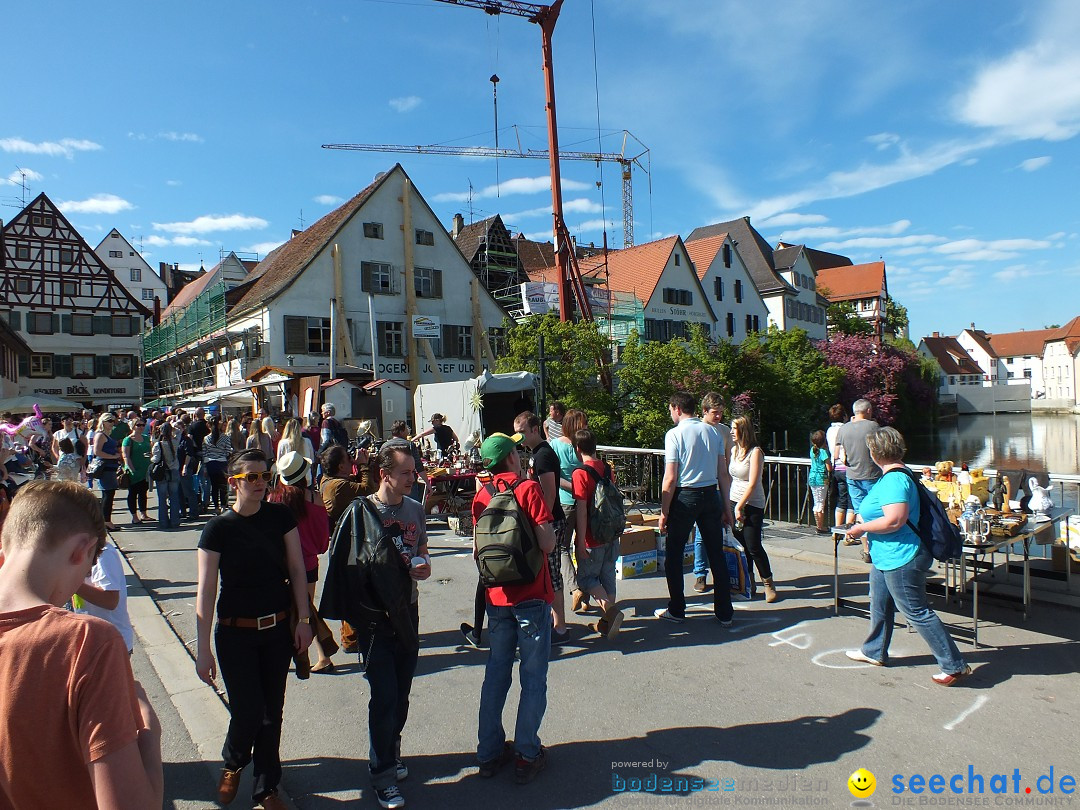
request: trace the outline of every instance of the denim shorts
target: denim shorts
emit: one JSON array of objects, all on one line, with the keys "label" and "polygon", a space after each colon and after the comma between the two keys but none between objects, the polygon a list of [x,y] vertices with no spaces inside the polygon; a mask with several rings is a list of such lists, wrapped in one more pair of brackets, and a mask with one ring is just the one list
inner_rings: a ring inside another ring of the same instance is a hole
[{"label": "denim shorts", "polygon": [[610,597],[614,598],[616,590],[616,560],[619,555],[619,541],[597,547],[589,548],[587,558],[577,558],[577,566],[578,588],[583,592],[588,593],[593,588],[599,584]]}]

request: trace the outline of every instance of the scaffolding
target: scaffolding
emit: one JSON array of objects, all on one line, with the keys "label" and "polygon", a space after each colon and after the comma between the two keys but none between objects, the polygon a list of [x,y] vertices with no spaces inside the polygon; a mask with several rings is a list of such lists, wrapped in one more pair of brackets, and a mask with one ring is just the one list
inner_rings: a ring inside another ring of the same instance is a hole
[{"label": "scaffolding", "polygon": [[624,346],[629,338],[631,331],[636,330],[640,336],[644,334],[644,304],[632,293],[616,291],[611,291],[608,312],[595,311],[596,321],[600,330],[607,333],[613,344]]}]

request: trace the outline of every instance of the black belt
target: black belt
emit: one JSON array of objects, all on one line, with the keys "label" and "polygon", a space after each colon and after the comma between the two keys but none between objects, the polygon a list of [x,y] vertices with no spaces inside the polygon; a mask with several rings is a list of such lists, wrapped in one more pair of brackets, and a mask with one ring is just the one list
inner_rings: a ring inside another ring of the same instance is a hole
[{"label": "black belt", "polygon": [[256,618],[219,618],[219,624],[228,627],[232,627],[244,629],[254,629],[261,630],[270,629],[286,619],[288,615],[288,611],[281,611],[275,614],[269,614]]},{"label": "black belt", "polygon": [[719,489],[717,484],[713,484],[711,485],[702,486],[698,487],[678,487],[677,490],[680,491],[692,491],[715,490]]}]

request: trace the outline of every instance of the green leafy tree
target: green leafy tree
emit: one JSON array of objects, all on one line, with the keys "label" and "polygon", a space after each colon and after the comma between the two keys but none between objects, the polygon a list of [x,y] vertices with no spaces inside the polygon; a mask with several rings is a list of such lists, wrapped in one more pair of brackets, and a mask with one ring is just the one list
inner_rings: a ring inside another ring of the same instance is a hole
[{"label": "green leafy tree", "polygon": [[891,335],[895,337],[907,336],[909,324],[908,312],[907,308],[900,304],[891,297],[886,300],[885,318],[883,328],[886,335]]},{"label": "green leafy tree", "polygon": [[832,302],[827,308],[827,318],[830,331],[846,335],[871,335],[875,332],[873,325],[870,321],[859,316],[854,304],[850,301]]},{"label": "green leafy tree", "polygon": [[588,416],[590,426],[602,443],[615,440],[621,430],[616,399],[607,389],[606,382],[612,378],[610,339],[593,323],[560,321],[556,314],[548,313],[543,315],[534,315],[515,323],[507,323],[506,351],[497,359],[496,372],[530,371],[539,374],[539,336],[544,336],[546,361],[544,372],[545,392],[548,402],[558,398],[569,408],[581,408]]}]

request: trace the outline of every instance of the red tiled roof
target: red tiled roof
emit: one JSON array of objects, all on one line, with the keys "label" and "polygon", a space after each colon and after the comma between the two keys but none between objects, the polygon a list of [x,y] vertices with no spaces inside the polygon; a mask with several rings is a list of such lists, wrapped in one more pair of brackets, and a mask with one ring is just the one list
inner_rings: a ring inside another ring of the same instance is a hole
[{"label": "red tiled roof", "polygon": [[184,286],[176,295],[166,308],[161,313],[162,320],[174,313],[184,309],[189,305],[209,286],[210,282],[216,275],[212,270],[204,273]]},{"label": "red tiled roof", "polygon": [[1080,316],[1075,317],[1058,330],[1054,330],[1055,334],[1048,340],[1064,340],[1067,348],[1071,355],[1075,355],[1080,349]]},{"label": "red tiled roof", "polygon": [[315,257],[393,172],[401,169],[398,163],[394,168],[383,174],[370,185],[340,207],[332,211],[274,250],[263,259],[249,278],[253,282],[236,306],[238,312],[255,309],[279,294],[295,280]]},{"label": "red tiled roof", "polygon": [[696,269],[699,280],[703,279],[709,268],[728,237],[728,233],[721,233],[716,235],[685,243],[687,252]]},{"label": "red tiled roof", "polygon": [[1042,356],[1045,341],[1060,330],[1054,329],[1033,330],[994,334],[987,335],[996,357],[1013,357],[1025,355]]},{"label": "red tiled roof", "polygon": [[[646,302],[650,299],[679,238],[672,236],[663,239],[615,251],[609,251],[607,258],[607,275],[609,288],[616,291],[634,293],[641,301]],[[579,260],[579,265],[583,276],[604,274],[604,257],[600,255]]]},{"label": "red tiled roof", "polygon": [[885,289],[885,263],[881,261],[864,264],[844,266],[822,269],[817,271],[816,286],[829,301],[836,302],[879,297]]},{"label": "red tiled roof", "polygon": [[931,353],[942,369],[944,373],[952,375],[983,375],[983,371],[954,337],[924,337],[922,342]]}]

